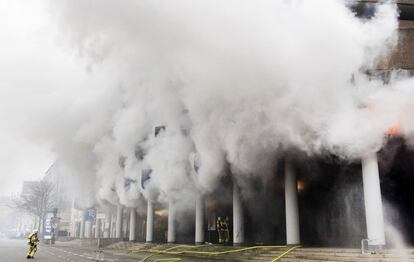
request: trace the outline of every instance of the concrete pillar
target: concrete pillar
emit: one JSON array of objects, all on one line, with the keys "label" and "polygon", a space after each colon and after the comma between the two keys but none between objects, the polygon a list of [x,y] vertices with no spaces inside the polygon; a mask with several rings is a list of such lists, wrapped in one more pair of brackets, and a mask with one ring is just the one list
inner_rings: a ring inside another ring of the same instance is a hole
[{"label": "concrete pillar", "polygon": [[195,244],[201,244],[205,242],[204,235],[204,199],[202,195],[201,194],[197,196],[196,201],[196,205],[195,224]]},{"label": "concrete pillar", "polygon": [[82,216],[80,224],[80,231],[79,238],[82,239],[84,238],[85,234],[85,221],[84,214],[82,214]]},{"label": "concrete pillar", "polygon": [[[70,236],[73,237],[77,237],[76,233],[77,229],[76,231],[77,227],[76,229],[77,224],[73,218],[71,221],[71,229]],[[36,226],[36,221],[34,227],[34,228],[38,228]]]},{"label": "concrete pillar", "polygon": [[242,245],[244,242],[244,223],[243,210],[239,187],[234,183],[233,186],[233,245]]},{"label": "concrete pillar", "polygon": [[154,217],[154,213],[153,204],[151,200],[148,200],[147,203],[147,210],[146,229],[146,241],[147,243],[151,243],[153,240],[153,231]]},{"label": "concrete pillar", "polygon": [[[77,237],[76,233],[77,225],[76,221],[73,219],[71,219],[70,232],[70,236],[73,237]],[[33,228],[37,228],[36,225],[36,220]]]},{"label": "concrete pillar", "polygon": [[[75,206],[75,199],[73,196],[71,203],[71,219],[70,217],[71,225],[71,229],[70,236],[73,237],[77,237],[77,222],[75,220],[75,213],[76,215]],[[37,219],[35,216],[34,228],[38,228],[37,225]]]},{"label": "concrete pillar", "polygon": [[136,218],[137,214],[135,208],[130,208],[130,212],[129,229],[129,241],[135,241],[136,239],[135,232],[136,234]]},{"label": "concrete pillar", "polygon": [[362,168],[363,182],[364,196],[365,208],[367,231],[367,235],[369,240],[369,244],[372,245],[382,246],[385,245],[385,238],[384,223],[382,202],[380,186],[378,164],[376,152],[367,156],[362,159]]},{"label": "concrete pillar", "polygon": [[85,238],[89,238],[88,239],[92,237],[92,222],[88,220],[89,221],[85,221]]},{"label": "concrete pillar", "polygon": [[95,228],[95,237],[96,239],[101,238],[101,219],[96,219]]},{"label": "concrete pillar", "polygon": [[123,209],[121,205],[119,203],[117,207],[116,222],[116,230],[115,237],[118,238],[122,238],[122,221]]},{"label": "concrete pillar", "polygon": [[110,229],[109,234],[110,238],[115,238],[115,227],[114,222],[115,218],[114,214],[111,214],[111,225],[109,231]]},{"label": "concrete pillar", "polygon": [[130,224],[130,212],[126,212],[129,214],[124,216],[125,217],[123,221],[123,238],[128,238],[129,240]]},{"label": "concrete pillar", "polygon": [[297,184],[296,175],[293,169],[292,164],[289,160],[285,160],[285,201],[286,223],[286,241],[287,245],[294,245],[300,243],[300,237],[299,216],[298,207]]},{"label": "concrete pillar", "polygon": [[110,215],[110,219],[109,223],[110,221],[109,228],[109,237],[112,238],[114,237],[114,227],[115,229],[114,225],[113,220],[114,222],[114,216],[111,212]]},{"label": "concrete pillar", "polygon": [[170,200],[169,202],[168,221],[168,229],[167,242],[170,243],[175,243],[176,241],[176,221],[175,217],[176,215],[175,204],[173,200]]},{"label": "concrete pillar", "polygon": [[103,237],[105,238],[109,238],[110,236],[110,227],[111,219],[111,215],[110,213],[106,213],[105,215],[104,230]]}]

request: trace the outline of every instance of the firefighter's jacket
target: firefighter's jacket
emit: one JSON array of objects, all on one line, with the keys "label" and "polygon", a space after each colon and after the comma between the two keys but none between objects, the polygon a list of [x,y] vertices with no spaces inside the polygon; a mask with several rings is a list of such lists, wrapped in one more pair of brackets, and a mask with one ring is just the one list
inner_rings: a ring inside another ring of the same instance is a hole
[{"label": "firefighter's jacket", "polygon": [[223,221],[222,220],[222,225],[221,226],[224,231],[228,231],[229,229],[229,224],[227,219]]},{"label": "firefighter's jacket", "polygon": [[229,228],[228,221],[226,220],[217,220],[217,230],[220,231],[224,231],[229,230]]},{"label": "firefighter's jacket", "polygon": [[216,222],[216,228],[218,231],[222,231],[223,230],[222,223],[222,222],[219,218]]},{"label": "firefighter's jacket", "polygon": [[39,241],[37,234],[33,233],[28,236],[29,244],[30,245],[36,245]]}]

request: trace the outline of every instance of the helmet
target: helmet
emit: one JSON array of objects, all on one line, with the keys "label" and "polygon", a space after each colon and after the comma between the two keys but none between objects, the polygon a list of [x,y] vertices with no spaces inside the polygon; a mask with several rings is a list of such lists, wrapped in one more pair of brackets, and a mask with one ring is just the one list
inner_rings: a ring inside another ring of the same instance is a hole
[{"label": "helmet", "polygon": [[32,233],[35,234],[39,233],[38,232],[38,229],[34,229]]}]

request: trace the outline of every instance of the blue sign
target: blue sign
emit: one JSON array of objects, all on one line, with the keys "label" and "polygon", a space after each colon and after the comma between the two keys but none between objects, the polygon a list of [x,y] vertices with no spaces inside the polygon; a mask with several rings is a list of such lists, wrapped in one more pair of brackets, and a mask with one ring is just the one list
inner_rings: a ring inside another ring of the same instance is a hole
[{"label": "blue sign", "polygon": [[47,213],[45,223],[44,231],[43,235],[44,239],[52,239],[53,231],[53,221],[54,214],[52,213]]},{"label": "blue sign", "polygon": [[96,218],[96,210],[91,208],[92,209],[88,209],[86,210],[85,219],[87,221],[94,221]]}]

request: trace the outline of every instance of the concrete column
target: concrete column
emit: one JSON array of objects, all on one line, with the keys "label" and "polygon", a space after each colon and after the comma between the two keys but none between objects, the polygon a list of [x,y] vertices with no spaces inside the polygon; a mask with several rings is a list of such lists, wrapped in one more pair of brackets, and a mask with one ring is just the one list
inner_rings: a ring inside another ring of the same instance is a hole
[{"label": "concrete column", "polygon": [[380,186],[378,164],[376,152],[367,156],[362,159],[362,167],[363,183],[364,195],[365,209],[367,230],[367,234],[369,241],[369,245],[376,245],[381,246],[385,245],[385,238],[384,223],[382,202]]},{"label": "concrete column", "polygon": [[233,186],[233,245],[242,245],[244,242],[244,223],[243,210],[239,187],[234,183]]},{"label": "concrete column", "polygon": [[197,196],[196,201],[196,205],[195,224],[195,244],[201,244],[205,242],[204,235],[204,199],[202,195],[201,194]]},{"label": "concrete column", "polygon": [[[71,229],[70,236],[73,237],[77,237],[77,224],[75,220],[75,213],[76,215],[75,206],[75,199],[73,196],[71,203],[71,219],[70,217],[71,225]],[[38,228],[37,225],[37,218],[35,218],[34,228]]]},{"label": "concrete column", "polygon": [[296,175],[294,171],[291,163],[289,160],[285,160],[285,201],[286,223],[286,241],[287,245],[294,245],[300,243],[300,237],[299,216],[298,207],[297,184]]},{"label": "concrete column", "polygon": [[114,214],[111,214],[111,223],[109,229],[109,236],[110,238],[114,238],[115,236],[115,228],[114,223],[115,217],[114,219]]},{"label": "concrete column", "polygon": [[110,236],[110,229],[111,215],[110,213],[106,213],[105,215],[104,230],[103,237],[105,238],[109,238]]},{"label": "concrete column", "polygon": [[115,232],[114,228],[115,230],[114,221],[114,215],[112,212],[110,215],[110,227],[109,236],[110,238],[114,238],[114,230]]},{"label": "concrete column", "polygon": [[[77,232],[76,227],[77,224],[74,220],[73,218],[71,221],[71,229],[70,236],[73,237],[77,237],[76,234],[76,230]],[[34,227],[35,229],[36,227],[36,221]]]},{"label": "concrete column", "polygon": [[137,217],[136,209],[134,208],[130,208],[130,212],[129,229],[129,241],[135,241],[136,239],[135,232],[136,234],[136,215]]},{"label": "concrete column", "polygon": [[129,240],[130,228],[130,216],[131,218],[130,212],[128,212],[128,216],[125,216],[124,223],[125,224],[124,227],[124,238],[128,238]]},{"label": "concrete column", "polygon": [[170,200],[169,202],[168,221],[168,229],[167,242],[170,243],[175,243],[176,241],[176,223],[175,218],[176,214],[175,205],[173,200]]},{"label": "concrete column", "polygon": [[111,238],[115,238],[116,236],[116,221],[115,223],[116,219],[114,215],[111,226]]},{"label": "concrete column", "polygon": [[101,219],[96,219],[95,228],[95,238],[97,239],[101,237]]},{"label": "concrete column", "polygon": [[92,237],[92,222],[88,220],[89,221],[85,221],[85,238],[89,238],[88,239]]},{"label": "concrete column", "polygon": [[115,237],[118,238],[122,238],[122,221],[123,209],[121,205],[119,203],[117,207],[116,224],[116,230]]},{"label": "concrete column", "polygon": [[79,238],[82,239],[84,238],[85,234],[85,221],[84,214],[82,214],[82,216],[80,224],[80,231]]},{"label": "concrete column", "polygon": [[151,200],[148,200],[147,203],[147,210],[146,229],[146,241],[147,243],[151,243],[153,240],[153,231],[154,217],[154,213],[153,204]]}]

